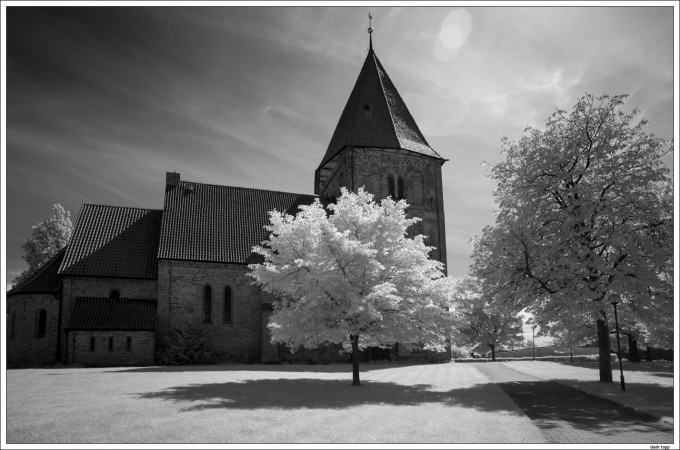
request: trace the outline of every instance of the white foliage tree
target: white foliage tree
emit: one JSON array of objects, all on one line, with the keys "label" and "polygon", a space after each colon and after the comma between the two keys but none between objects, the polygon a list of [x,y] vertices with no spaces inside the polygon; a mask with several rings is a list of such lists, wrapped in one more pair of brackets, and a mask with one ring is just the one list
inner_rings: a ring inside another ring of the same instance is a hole
[{"label": "white foliage tree", "polygon": [[511,311],[503,310],[503,303],[488,301],[481,293],[481,287],[479,281],[470,277],[465,277],[456,284],[455,307],[455,320],[454,341],[458,344],[466,345],[477,351],[484,352],[491,351],[492,360],[495,361],[495,354],[501,345],[513,346],[522,344],[524,339],[523,332],[523,325],[521,317]]},{"label": "white foliage tree", "polygon": [[55,255],[69,243],[73,230],[73,225],[70,219],[70,212],[64,209],[62,205],[58,203],[52,206],[52,210],[53,216],[33,226],[31,236],[22,246],[25,252],[24,259],[28,264],[28,268],[25,270],[13,280],[13,285],[17,286],[28,278],[38,270],[41,266]]},{"label": "white foliage tree", "polygon": [[387,346],[399,342],[419,342],[429,349],[442,350],[446,348],[449,323],[448,302],[452,284],[443,274],[443,264],[428,257],[432,247],[425,246],[423,235],[407,238],[407,228],[421,219],[405,217],[406,204],[403,200],[396,202],[389,198],[377,203],[373,201],[373,195],[360,188],[356,194],[343,188],[337,203],[328,205],[326,210],[318,199],[311,205],[301,207],[296,217],[275,211],[270,212],[269,239],[253,249],[264,257],[264,263],[250,265],[250,274],[263,289],[279,297],[268,325],[271,331],[272,341],[285,344],[293,350],[301,347],[315,348],[324,343],[340,343],[353,353],[353,385],[359,385],[358,350],[371,346]]},{"label": "white foliage tree", "polygon": [[545,130],[528,128],[518,142],[503,139],[505,159],[491,168],[490,175],[498,184],[495,193],[499,206],[495,226],[486,227],[475,242],[472,273],[484,281],[484,293],[512,304],[515,309],[525,308],[541,322],[557,323],[557,328],[568,329],[577,316],[585,317],[596,322],[600,344],[600,381],[611,381],[608,320],[614,311],[607,300],[612,293],[619,294],[639,322],[651,324],[673,315],[673,214],[672,175],[661,159],[673,150],[673,144],[645,132],[646,120],[640,118],[637,108],[628,114],[621,111],[626,95],[594,97],[588,94],[579,100],[570,113],[558,110],[546,121]]}]

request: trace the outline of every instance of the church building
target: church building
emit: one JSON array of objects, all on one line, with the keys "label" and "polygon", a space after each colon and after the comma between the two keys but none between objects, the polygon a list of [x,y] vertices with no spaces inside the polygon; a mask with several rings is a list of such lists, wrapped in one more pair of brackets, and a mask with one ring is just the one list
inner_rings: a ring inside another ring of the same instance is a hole
[{"label": "church building", "polygon": [[[408,215],[422,218],[409,233],[426,235],[426,244],[435,247],[430,256],[446,264],[446,250],[441,167],[446,160],[430,147],[371,46],[364,63],[326,151],[314,175],[314,195],[207,184],[181,179],[181,173],[166,173],[164,205],[162,210],[86,204],[81,207],[70,243],[28,279],[7,293],[7,367],[35,367],[59,363],[83,366],[152,366],[169,333],[185,324],[203,328],[211,349],[220,361],[251,362],[302,362],[321,363],[350,361],[350,354],[339,352],[340,346],[330,345],[320,349],[292,352],[270,342],[267,322],[275,298],[260,289],[247,274],[249,264],[262,262],[262,257],[251,250],[267,237],[268,212],[274,209],[295,215],[300,205],[310,204],[318,197],[331,203],[343,186],[354,191],[363,186],[379,200],[389,196],[408,201]],[[363,360],[382,359],[405,361],[448,360],[448,356],[433,354],[412,345],[395,344],[391,350],[367,349],[360,355]]]}]

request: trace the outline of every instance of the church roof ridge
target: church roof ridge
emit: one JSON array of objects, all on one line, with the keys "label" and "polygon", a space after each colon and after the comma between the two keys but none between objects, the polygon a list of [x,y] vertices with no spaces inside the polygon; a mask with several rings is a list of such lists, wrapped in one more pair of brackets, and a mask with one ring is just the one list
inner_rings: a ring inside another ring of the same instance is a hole
[{"label": "church roof ridge", "polygon": [[287,194],[301,196],[320,197],[316,194],[295,192],[274,190],[273,189],[255,188],[240,186],[226,185],[222,185],[213,183],[209,183],[197,182],[189,180],[181,180],[180,183],[189,183],[199,185],[211,186],[225,188],[236,189],[240,189],[273,193]]},{"label": "church roof ridge", "polygon": [[118,205],[105,204],[97,203],[82,203],[82,206],[97,206],[109,208],[128,209],[140,210],[149,211],[162,211],[162,208],[151,208],[133,207]]}]

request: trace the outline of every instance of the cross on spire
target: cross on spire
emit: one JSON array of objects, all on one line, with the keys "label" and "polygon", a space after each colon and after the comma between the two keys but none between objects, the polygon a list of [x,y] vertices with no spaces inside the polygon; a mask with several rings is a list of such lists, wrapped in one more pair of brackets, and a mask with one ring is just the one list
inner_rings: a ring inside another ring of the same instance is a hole
[{"label": "cross on spire", "polygon": [[369,21],[369,27],[367,30],[369,34],[369,47],[371,51],[372,49],[372,34],[373,30],[371,22],[372,21],[372,17],[370,12],[368,13]]}]

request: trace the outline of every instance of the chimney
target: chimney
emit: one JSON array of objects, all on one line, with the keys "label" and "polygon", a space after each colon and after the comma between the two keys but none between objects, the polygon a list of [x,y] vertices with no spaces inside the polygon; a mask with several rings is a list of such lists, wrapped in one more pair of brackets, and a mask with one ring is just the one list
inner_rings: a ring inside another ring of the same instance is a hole
[{"label": "chimney", "polygon": [[180,174],[176,172],[166,172],[166,191],[171,189],[174,187],[179,186],[180,180]]}]

